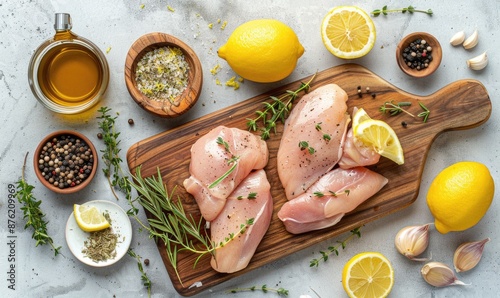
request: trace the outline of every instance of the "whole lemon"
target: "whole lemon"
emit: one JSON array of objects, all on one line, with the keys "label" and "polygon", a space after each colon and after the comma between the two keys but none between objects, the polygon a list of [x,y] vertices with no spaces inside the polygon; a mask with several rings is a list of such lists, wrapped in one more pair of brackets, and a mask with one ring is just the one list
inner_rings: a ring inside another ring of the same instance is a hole
[{"label": "whole lemon", "polygon": [[225,44],[219,48],[218,53],[219,57],[225,59],[233,70],[240,76],[246,79],[257,82],[274,82],[283,79],[292,73],[296,66],[298,58],[304,53],[304,48],[300,43],[296,34],[289,26],[277,20],[269,19],[260,19],[247,22],[241,25],[234,30]]},{"label": "whole lemon", "polygon": [[443,234],[453,231],[463,231],[477,224],[485,214],[490,206],[494,196],[494,182],[489,170],[483,163],[468,161],[462,161],[454,164],[446,168],[439,173],[432,182],[427,194],[427,203],[430,210],[435,219],[435,226],[438,231]]}]

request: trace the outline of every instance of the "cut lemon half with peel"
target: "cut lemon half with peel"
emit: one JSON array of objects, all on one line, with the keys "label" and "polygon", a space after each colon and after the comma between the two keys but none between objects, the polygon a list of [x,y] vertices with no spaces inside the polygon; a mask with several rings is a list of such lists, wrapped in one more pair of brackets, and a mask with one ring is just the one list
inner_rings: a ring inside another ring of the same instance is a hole
[{"label": "cut lemon half with peel", "polygon": [[395,162],[400,165],[404,164],[404,156],[403,149],[398,138],[398,137],[392,127],[382,120],[369,119],[359,123],[353,131],[353,136],[368,146],[372,146],[377,153]]},{"label": "cut lemon half with peel", "polygon": [[321,31],[322,39],[325,46],[333,55],[343,59],[352,59],[359,58],[369,53],[375,44],[376,36],[376,28],[370,16],[363,10],[355,6],[337,6],[332,9],[324,18],[322,22]]},{"label": "cut lemon half with peel", "polygon": [[88,232],[93,232],[105,229],[110,227],[110,223],[106,219],[102,213],[95,206],[91,206],[74,204],[74,216],[76,221],[78,225],[83,231]]},{"label": "cut lemon half with peel", "polygon": [[345,292],[352,298],[380,298],[385,297],[391,292],[394,282],[394,274],[392,266],[389,260],[383,255],[377,252],[363,252],[352,257],[346,264],[343,269],[342,278],[342,282]]}]

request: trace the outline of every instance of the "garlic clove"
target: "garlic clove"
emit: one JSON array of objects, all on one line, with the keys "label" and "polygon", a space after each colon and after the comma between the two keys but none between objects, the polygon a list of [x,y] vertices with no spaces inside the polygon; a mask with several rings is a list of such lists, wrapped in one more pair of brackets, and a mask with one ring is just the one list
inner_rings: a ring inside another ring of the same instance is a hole
[{"label": "garlic clove", "polygon": [[485,52],[482,54],[477,56],[466,61],[467,62],[467,66],[473,70],[480,70],[486,67],[488,63],[488,57],[486,52]]},{"label": "garlic clove", "polygon": [[463,43],[463,47],[468,50],[469,49],[471,49],[477,45],[478,41],[478,32],[479,31],[475,30],[472,35],[467,38]]},{"label": "garlic clove", "polygon": [[400,230],[397,234],[395,238],[395,246],[400,253],[406,257],[411,260],[418,261],[428,261],[430,258],[414,258],[421,254],[425,251],[428,246],[429,242],[429,230],[430,224],[426,224],[419,226],[408,226]]},{"label": "garlic clove", "polygon": [[431,285],[437,287],[444,287],[454,285],[467,285],[458,279],[452,269],[446,265],[440,262],[431,262],[424,265],[421,270],[421,274],[425,281]]},{"label": "garlic clove", "polygon": [[464,31],[460,31],[453,35],[453,36],[450,40],[450,44],[454,46],[457,46],[463,43],[465,39],[465,33]]},{"label": "garlic clove", "polygon": [[490,237],[480,241],[468,242],[462,244],[455,250],[453,261],[456,272],[461,272],[469,270],[473,268],[478,264],[481,259],[483,252],[485,244],[490,241]]}]

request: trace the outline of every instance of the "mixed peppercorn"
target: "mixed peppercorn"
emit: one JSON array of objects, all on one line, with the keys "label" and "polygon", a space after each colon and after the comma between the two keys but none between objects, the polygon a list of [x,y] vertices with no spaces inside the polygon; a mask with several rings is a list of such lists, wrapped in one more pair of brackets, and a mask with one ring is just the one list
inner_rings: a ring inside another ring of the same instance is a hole
[{"label": "mixed peppercorn", "polygon": [[403,50],[403,59],[407,66],[413,69],[420,70],[427,68],[433,59],[432,54],[432,47],[423,39],[417,39],[410,43],[408,47]]},{"label": "mixed peppercorn", "polygon": [[44,145],[39,156],[38,167],[46,181],[58,188],[62,189],[76,186],[82,183],[91,174],[94,162],[94,157],[91,148],[83,140],[71,135],[62,135],[53,138]]}]

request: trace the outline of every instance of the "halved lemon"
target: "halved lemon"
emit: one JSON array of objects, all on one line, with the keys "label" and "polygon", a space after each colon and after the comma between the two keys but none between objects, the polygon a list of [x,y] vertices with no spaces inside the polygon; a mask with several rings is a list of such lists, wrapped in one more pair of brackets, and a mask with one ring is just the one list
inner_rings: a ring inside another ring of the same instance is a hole
[{"label": "halved lemon", "polygon": [[354,114],[353,117],[352,123],[352,127],[353,131],[356,129],[359,124],[360,123],[366,120],[370,120],[371,118],[366,112],[363,108],[358,108]]},{"label": "halved lemon", "polygon": [[394,274],[392,266],[389,260],[383,255],[377,252],[365,252],[356,255],[349,260],[343,268],[342,279],[342,283],[345,290],[349,297],[364,298],[380,298],[385,297],[391,292],[394,282]]},{"label": "halved lemon", "polygon": [[77,223],[80,228],[84,231],[89,232],[93,232],[105,229],[110,227],[110,223],[106,219],[102,213],[95,206],[91,206],[74,204],[74,216]]},{"label": "halved lemon", "polygon": [[353,131],[354,137],[362,141],[365,145],[370,146],[379,154],[395,162],[400,165],[404,163],[404,156],[403,149],[398,138],[398,137],[392,127],[382,120],[369,119],[359,123]]},{"label": "halved lemon", "polygon": [[370,16],[363,10],[355,6],[336,6],[323,18],[321,29],[321,33],[324,45],[332,54],[340,58],[347,59],[352,59],[359,58],[367,54],[374,46],[376,38],[376,28]]}]

